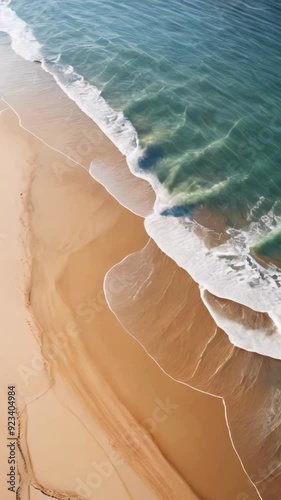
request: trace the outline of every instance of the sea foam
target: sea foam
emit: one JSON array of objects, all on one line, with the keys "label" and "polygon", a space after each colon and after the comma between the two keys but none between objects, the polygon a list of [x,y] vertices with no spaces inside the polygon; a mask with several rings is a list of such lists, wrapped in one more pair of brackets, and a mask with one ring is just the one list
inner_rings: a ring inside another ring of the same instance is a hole
[{"label": "sea foam", "polygon": [[13,50],[22,57],[30,61],[40,61],[44,70],[52,75],[57,83],[70,99],[74,101],[81,110],[95,122],[104,133],[115,145],[126,158],[130,171],[136,176],[148,181],[154,189],[162,193],[162,198],[165,198],[164,207],[169,203],[169,198],[164,187],[160,183],[157,178],[149,173],[145,173],[138,168],[139,161],[144,153],[139,144],[138,135],[133,125],[124,115],[122,111],[114,111],[102,96],[99,89],[85,80],[83,76],[77,73],[71,65],[64,65],[60,64],[60,54],[54,59],[48,60],[42,56],[41,48],[42,47],[36,39],[30,27],[21,19],[17,16],[16,12],[9,7],[10,0],[0,3],[0,30],[8,34],[11,37]]},{"label": "sea foam", "polygon": [[[233,344],[246,350],[252,351],[279,359],[281,359],[281,273],[275,265],[261,266],[249,253],[250,248],[256,234],[252,228],[233,235],[223,244],[218,247],[208,248],[201,237],[197,236],[194,230],[194,223],[187,218],[164,217],[156,213],[146,218],[145,224],[146,230],[162,251],[170,257],[181,267],[186,270],[201,287],[201,294],[205,304],[215,321],[228,335]],[[208,291],[219,298],[231,300],[258,312],[268,314],[275,326],[274,331],[274,337],[268,338],[268,332],[260,330],[250,331],[218,313],[206,298],[204,290]]]},{"label": "sea foam", "polygon": [[[222,330],[226,331],[232,344],[245,350],[268,356],[274,358],[281,359],[281,341],[280,318],[275,317],[268,321],[268,325],[245,326],[241,320],[241,317],[236,318],[228,315],[227,311],[224,305],[219,305],[215,296],[209,294],[207,290],[200,286],[200,293],[202,300],[217,324]],[[247,312],[244,316],[247,317]]]},{"label": "sea foam", "polygon": [[[258,243],[260,234],[256,227],[250,226],[244,231],[230,231],[228,240],[218,247],[208,248],[194,230],[198,226],[186,217],[161,216],[160,212],[168,207],[172,207],[174,202],[156,176],[140,169],[138,165],[143,152],[140,146],[137,133],[132,123],[124,116],[123,111],[114,111],[101,95],[99,89],[89,83],[70,66],[60,65],[59,56],[53,60],[47,60],[42,57],[41,46],[26,23],[9,7],[10,1],[1,1],[0,6],[0,30],[10,35],[14,51],[29,61],[40,60],[44,70],[52,74],[58,84],[71,100],[76,102],[80,109],[92,119],[126,157],[129,168],[134,175],[148,181],[156,193],[157,197],[154,207],[154,213],[146,219],[145,226],[148,233],[154,240],[162,251],[172,258],[179,266],[186,270],[200,286],[203,301],[216,322],[226,331],[232,343],[245,349],[281,359],[281,271],[273,265],[264,268],[249,255],[250,248]],[[256,311],[267,313],[275,324],[275,332],[269,341],[266,333],[260,329],[259,333],[246,331],[243,327],[219,314],[206,297],[205,290],[210,291],[213,295],[240,303]],[[103,183],[106,188],[106,179],[103,175]],[[94,167],[91,172],[94,177]]]},{"label": "sea foam", "polygon": [[10,0],[0,2],[0,30],[10,35],[12,43],[11,44],[14,51],[24,58],[31,61],[40,60],[41,56],[40,51],[41,46],[34,36],[32,31],[24,21],[18,17],[14,10],[9,7]]}]

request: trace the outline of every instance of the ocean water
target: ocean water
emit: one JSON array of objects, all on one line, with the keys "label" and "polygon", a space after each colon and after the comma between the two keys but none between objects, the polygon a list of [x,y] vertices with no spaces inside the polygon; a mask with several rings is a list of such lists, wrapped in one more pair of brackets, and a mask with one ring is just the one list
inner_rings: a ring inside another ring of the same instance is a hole
[{"label": "ocean water", "polygon": [[[1,1],[0,6],[0,30],[10,33],[13,49],[28,60],[41,60],[43,68],[53,74],[60,86],[102,129],[127,157],[128,166],[134,174],[148,179],[158,194],[154,212],[145,222],[147,231],[163,251],[189,272],[200,285],[203,299],[219,325],[223,327],[236,345],[281,359],[281,272],[278,266],[281,259],[281,5],[275,0],[151,0],[119,2],[111,0],[17,0]],[[266,331],[245,332],[238,324],[219,317],[205,297],[205,290],[243,304],[254,310],[267,313],[275,324],[275,331],[269,338]],[[199,209],[222,221],[226,238],[212,247],[198,236],[198,224],[194,219]]]}]

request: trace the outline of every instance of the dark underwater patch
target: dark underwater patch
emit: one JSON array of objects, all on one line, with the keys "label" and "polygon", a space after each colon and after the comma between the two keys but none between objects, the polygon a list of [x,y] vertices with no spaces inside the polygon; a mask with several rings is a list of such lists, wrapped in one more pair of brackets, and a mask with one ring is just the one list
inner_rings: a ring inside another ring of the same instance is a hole
[{"label": "dark underwater patch", "polygon": [[162,147],[155,145],[151,145],[153,146],[148,146],[143,156],[139,161],[139,167],[143,170],[149,170],[153,168],[164,155],[164,151]]},{"label": "dark underwater patch", "polygon": [[162,216],[184,217],[191,217],[193,213],[195,207],[193,206],[188,205],[184,205],[182,206],[175,206],[171,208],[167,209],[162,212],[161,213]]}]

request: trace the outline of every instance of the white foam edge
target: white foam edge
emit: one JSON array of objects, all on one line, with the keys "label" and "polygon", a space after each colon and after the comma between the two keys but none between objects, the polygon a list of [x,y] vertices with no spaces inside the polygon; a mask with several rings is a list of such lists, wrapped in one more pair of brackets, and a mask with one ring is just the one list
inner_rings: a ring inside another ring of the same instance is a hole
[{"label": "white foam edge", "polygon": [[247,328],[240,322],[229,318],[225,315],[221,314],[214,306],[211,302],[216,299],[209,297],[207,293],[208,291],[201,286],[200,287],[200,294],[203,302],[216,323],[228,336],[231,343],[237,347],[247,351],[256,353],[276,359],[281,359],[281,333],[277,329],[273,332],[268,332],[267,330],[260,328],[259,329]]},{"label": "white foam edge", "polygon": [[0,3],[0,30],[10,35],[12,48],[17,54],[28,60],[32,61],[40,59],[41,55],[40,51],[41,45],[34,36],[30,27],[19,17],[17,15],[15,11],[9,7],[10,1]]}]

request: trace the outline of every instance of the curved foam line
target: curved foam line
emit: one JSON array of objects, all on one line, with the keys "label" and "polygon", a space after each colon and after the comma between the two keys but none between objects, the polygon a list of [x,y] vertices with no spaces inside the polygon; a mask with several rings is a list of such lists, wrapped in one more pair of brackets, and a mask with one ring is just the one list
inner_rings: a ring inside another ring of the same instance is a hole
[{"label": "curved foam line", "polygon": [[227,317],[227,315],[220,314],[211,303],[211,299],[207,296],[206,291],[209,292],[204,287],[200,286],[200,295],[203,302],[216,323],[228,336],[231,343],[236,346],[247,351],[257,353],[261,355],[265,355],[274,359],[281,359],[281,335],[276,326],[275,331],[271,331],[269,336],[267,331],[262,329],[255,329],[247,328],[242,324]]},{"label": "curved foam line", "polygon": [[[182,222],[174,218],[165,218],[155,213],[145,219],[145,228],[150,237],[156,242],[159,248],[182,268],[190,274],[194,281],[217,297],[230,300],[262,313],[268,313],[274,322],[277,330],[281,319],[281,309],[280,290],[277,286],[270,288],[269,283],[275,284],[275,277],[281,280],[281,271],[274,267],[267,269],[261,268],[258,264],[244,256],[243,267],[243,272],[229,266],[227,261],[221,259],[222,250],[229,251],[228,247],[224,245],[208,249],[201,238],[194,233],[192,223],[185,218],[185,227]],[[236,263],[241,265],[242,257],[238,254],[228,254],[233,261],[236,256]],[[250,281],[251,277],[259,280],[260,288],[253,288]],[[271,292],[266,294],[268,287]],[[260,354],[268,355],[266,351]],[[217,320],[210,311],[215,321]],[[236,285],[239,278],[239,286]]]},{"label": "curved foam line", "polygon": [[250,482],[254,487],[261,500],[263,500],[255,484],[253,483],[246,470],[238,452],[235,447],[232,436],[227,414],[227,406],[224,398],[216,394],[204,391],[192,385],[175,378],[165,370],[151,354],[147,350],[136,337],[135,338],[119,319],[113,308],[112,308],[107,294],[106,287],[106,282],[110,273],[122,263],[126,262],[127,259],[132,255],[140,253],[146,250],[147,246],[149,245],[149,241],[140,251],[129,254],[125,257],[119,262],[110,268],[105,275],[104,280],[104,292],[107,303],[109,308],[112,312],[124,330],[143,348],[146,353],[156,364],[164,374],[174,381],[178,383],[188,387],[200,393],[222,400],[224,408],[225,418],[226,423],[231,443],[232,446],[244,471]]}]

